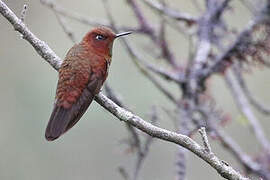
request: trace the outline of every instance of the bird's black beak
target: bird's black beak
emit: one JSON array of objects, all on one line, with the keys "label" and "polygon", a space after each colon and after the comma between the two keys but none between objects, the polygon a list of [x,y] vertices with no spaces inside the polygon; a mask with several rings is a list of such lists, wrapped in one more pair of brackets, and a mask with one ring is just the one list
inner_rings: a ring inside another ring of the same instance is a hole
[{"label": "bird's black beak", "polygon": [[115,38],[117,38],[123,36],[128,35],[132,33],[131,31],[127,32],[124,32],[116,34]]}]

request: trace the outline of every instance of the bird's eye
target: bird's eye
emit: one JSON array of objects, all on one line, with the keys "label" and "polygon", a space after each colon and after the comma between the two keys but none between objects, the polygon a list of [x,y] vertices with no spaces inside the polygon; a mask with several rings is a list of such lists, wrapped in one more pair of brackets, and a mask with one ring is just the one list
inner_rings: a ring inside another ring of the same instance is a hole
[{"label": "bird's eye", "polygon": [[106,39],[106,37],[102,35],[96,35],[95,39],[96,37],[96,40],[102,40]]}]

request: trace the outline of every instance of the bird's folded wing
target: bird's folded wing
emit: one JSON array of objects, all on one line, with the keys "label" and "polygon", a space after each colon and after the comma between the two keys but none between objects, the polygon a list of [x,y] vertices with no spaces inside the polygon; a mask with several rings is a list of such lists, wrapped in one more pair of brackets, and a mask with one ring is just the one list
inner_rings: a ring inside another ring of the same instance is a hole
[{"label": "bird's folded wing", "polygon": [[91,80],[81,94],[77,100],[74,104],[72,104],[70,108],[65,108],[65,107],[58,104],[56,99],[56,102],[53,111],[49,120],[49,122],[47,126],[45,136],[47,140],[51,141],[56,139],[75,125],[79,120],[85,112],[91,103],[94,97],[99,91],[103,83],[104,82],[100,79],[96,78],[95,79],[91,78]]}]

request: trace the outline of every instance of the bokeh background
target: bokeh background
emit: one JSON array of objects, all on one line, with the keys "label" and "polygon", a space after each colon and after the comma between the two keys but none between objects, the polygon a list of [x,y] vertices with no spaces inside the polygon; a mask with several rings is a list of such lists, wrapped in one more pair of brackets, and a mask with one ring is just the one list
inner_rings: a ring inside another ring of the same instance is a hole
[{"label": "bokeh background", "polygon": [[[65,180],[98,179],[122,179],[118,171],[119,166],[125,167],[129,172],[133,170],[135,155],[127,152],[128,146],[122,143],[127,136],[125,125],[94,102],[92,104],[82,119],[73,129],[56,141],[52,142],[47,142],[44,137],[44,132],[52,109],[57,81],[57,72],[46,63],[35,51],[12,27],[4,17],[0,16],[0,143],[0,180],[27,180],[36,179],[40,180],[55,179]],[[149,120],[148,114],[152,105],[171,108],[174,106],[135,68],[120,42],[114,44],[113,61],[107,82],[121,95],[125,103],[137,114]],[[35,0],[5,0],[4,2],[19,16],[24,3],[29,4],[25,22],[32,32],[47,43],[62,59],[73,44],[67,37],[58,23],[53,12]],[[241,146],[247,153],[253,156],[261,149],[249,129],[247,122],[239,112],[222,78],[217,75],[209,83],[209,89],[215,98],[217,105],[227,113],[231,113],[232,121],[224,128]],[[141,179],[158,180],[175,178],[175,161],[177,146],[171,143],[155,140],[150,149],[150,153],[146,160],[141,173]],[[251,69],[245,76],[252,91],[263,103],[270,105],[270,98],[269,94],[270,86],[269,70],[259,67]],[[107,18],[101,0],[82,1],[66,0],[57,0],[59,4],[66,8],[92,18]],[[187,174],[188,179],[222,179],[212,168],[193,154],[189,153],[188,169]],[[250,12],[237,0],[232,2],[233,9],[226,13],[226,21],[233,27],[237,29],[243,28],[250,18]],[[109,2],[115,18],[122,25],[135,25],[136,21],[131,11],[123,0]],[[188,45],[183,37],[170,29],[168,36],[174,50],[178,52],[178,59],[186,60]],[[210,141],[214,152],[220,157],[237,169],[240,169],[239,165],[228,152],[224,151],[218,142]],[[168,0],[167,2],[177,9],[197,15],[199,14],[189,1],[183,0],[176,1]],[[71,20],[67,20],[78,41],[92,28]],[[140,35],[134,34],[128,38],[138,50],[142,50],[150,41]],[[173,130],[173,122],[158,108],[160,118],[158,122],[159,126]],[[258,117],[268,137],[270,138],[270,117],[258,115]],[[144,8],[146,15],[154,21],[158,21],[156,15],[141,3]],[[163,81],[175,94],[181,97],[178,87]],[[200,142],[200,137],[195,135],[194,140]],[[153,62],[157,64],[163,64],[158,60]]]}]

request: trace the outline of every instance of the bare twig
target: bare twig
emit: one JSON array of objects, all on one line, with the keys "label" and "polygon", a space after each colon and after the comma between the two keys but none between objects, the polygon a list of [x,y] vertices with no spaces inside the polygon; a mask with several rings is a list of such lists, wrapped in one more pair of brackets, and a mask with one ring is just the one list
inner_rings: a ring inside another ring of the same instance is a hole
[{"label": "bare twig", "polygon": [[24,39],[28,41],[35,49],[39,55],[49,63],[53,68],[57,70],[60,66],[62,62],[61,60],[52,50],[44,41],[42,41],[35,36],[26,26],[11,10],[7,7],[3,1],[0,1],[0,12],[13,26],[15,30],[22,34]]},{"label": "bare twig", "polygon": [[156,1],[144,0],[145,4],[146,4],[150,7],[158,11],[159,12],[163,13],[163,14],[168,16],[169,17],[179,21],[183,21],[187,23],[189,24],[187,25],[191,25],[197,22],[197,18],[194,17],[188,14],[184,13],[182,13],[166,6],[164,6],[160,3]]},{"label": "bare twig", "polygon": [[258,141],[265,150],[269,150],[270,146],[269,142],[264,133],[263,129],[260,124],[256,117],[252,111],[250,107],[250,105],[247,99],[245,94],[243,92],[240,85],[238,84],[230,71],[227,71],[225,75],[225,79],[228,86],[231,91],[238,106],[238,107],[249,122],[249,124],[256,137]]},{"label": "bare twig", "polygon": [[174,55],[170,49],[169,43],[168,42],[166,38],[166,26],[165,19],[162,15],[161,17],[161,22],[160,26],[159,33],[158,43],[161,49],[161,51],[162,57],[163,57],[169,61],[169,63],[174,67],[172,68],[178,69],[178,64],[176,62]]},{"label": "bare twig", "polygon": [[178,67],[178,65],[174,56],[170,49],[168,48],[167,47],[168,44],[164,38],[163,41],[159,41],[159,38],[156,31],[145,16],[142,11],[141,8],[135,0],[127,0],[128,3],[132,9],[139,23],[141,31],[148,35],[154,43],[156,45],[160,48],[163,55],[164,59],[166,59],[173,68],[177,69]]},{"label": "bare twig", "polygon": [[151,34],[155,35],[154,34],[154,30],[153,28],[148,21],[144,15],[141,9],[138,4],[135,0],[127,0],[128,4],[131,6],[134,13],[136,17],[137,18],[142,30],[146,33]]},{"label": "bare twig", "polygon": [[201,135],[205,149],[207,153],[212,153],[210,145],[208,141],[207,135],[206,132],[205,127],[201,127],[199,130],[199,132]]},{"label": "bare twig", "polygon": [[257,163],[254,159],[244,152],[238,144],[227,134],[222,129],[218,127],[219,121],[220,118],[221,122],[223,118],[218,111],[212,109],[210,105],[203,105],[200,110],[205,114],[207,118],[206,121],[206,127],[208,131],[207,132],[211,135],[213,135],[209,137],[213,137],[214,140],[219,140],[220,142],[235,158],[236,159],[242,164],[246,171],[246,173],[250,173],[255,174],[263,178],[268,179],[270,178],[270,174],[267,170],[267,167],[265,167],[261,164]]},{"label": "bare twig", "polygon": [[59,15],[57,11],[54,10],[56,17],[59,23],[63,30],[69,38],[73,43],[76,43],[76,39],[74,34],[67,25],[65,19]]},{"label": "bare twig", "polygon": [[24,22],[26,15],[27,10],[27,6],[28,5],[24,4],[23,9],[21,13],[20,21],[21,20],[23,22]]},{"label": "bare twig", "polygon": [[130,56],[135,58],[134,60],[139,62],[134,63],[137,64],[139,63],[149,70],[160,76],[165,79],[168,80],[176,82],[177,84],[181,84],[184,83],[185,79],[184,74],[183,72],[174,73],[157,66],[155,66],[147,62],[147,61],[141,54],[137,52],[135,48],[134,48],[125,40],[124,39],[124,44],[126,47],[130,55]]},{"label": "bare twig", "polygon": [[73,43],[76,43],[75,35],[74,34],[71,30],[69,26],[67,24],[65,20],[59,12],[56,7],[57,7],[52,1],[48,0],[41,0],[41,4],[42,3],[51,9],[55,14],[56,18],[58,21],[58,22],[62,28],[65,33],[68,37]]},{"label": "bare twig", "polygon": [[40,0],[42,4],[46,5],[47,6],[63,16],[73,19],[87,25],[94,26],[109,26],[109,22],[105,20],[99,19],[90,19],[89,17],[85,17],[79,14],[75,13],[71,11],[69,11],[57,5],[54,1],[50,0]]},{"label": "bare twig", "polygon": [[[159,82],[158,81],[155,77],[151,75],[148,71],[137,62],[137,59],[140,57],[134,56],[136,55],[131,53],[134,52],[131,47],[128,43],[127,41],[123,40],[124,44],[125,44],[130,55],[133,61],[136,66],[142,73],[144,75],[161,91],[169,100],[175,104],[177,104],[177,101],[175,97]],[[160,70],[159,72],[161,72]],[[163,74],[164,76],[164,73]]]},{"label": "bare twig", "polygon": [[231,61],[234,56],[238,53],[243,50],[243,47],[245,47],[250,44],[249,43],[250,38],[253,31],[259,24],[268,23],[268,25],[270,21],[269,14],[269,7],[268,9],[266,5],[261,11],[255,18],[250,21],[245,29],[239,34],[234,42],[234,43],[225,50],[224,53],[217,57],[215,61],[206,68],[201,71],[199,75],[201,79],[205,79],[215,72],[220,72],[224,71],[224,66],[226,69],[227,65],[225,64],[231,64]]},{"label": "bare twig", "polygon": [[214,127],[214,132],[218,139],[219,141],[220,139],[221,144],[233,154],[235,158],[239,160],[239,161],[247,170],[252,172],[252,173],[256,174],[264,179],[270,179],[270,173],[261,165],[253,160],[250,156],[248,156],[234,140],[223,131],[221,129],[215,128]]},{"label": "bare twig", "polygon": [[241,70],[237,67],[233,68],[232,69],[235,75],[234,77],[238,80],[239,85],[241,86],[242,90],[245,94],[251,105],[253,105],[256,109],[265,114],[270,115],[270,108],[260,103],[249,90],[245,82],[241,72],[240,72]]}]

